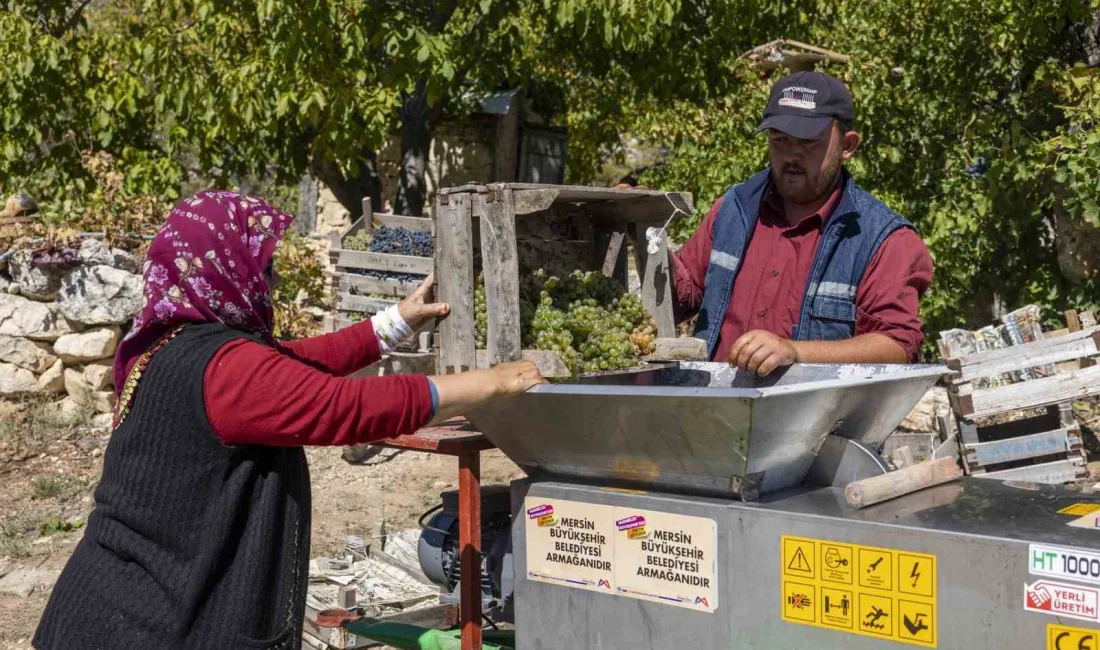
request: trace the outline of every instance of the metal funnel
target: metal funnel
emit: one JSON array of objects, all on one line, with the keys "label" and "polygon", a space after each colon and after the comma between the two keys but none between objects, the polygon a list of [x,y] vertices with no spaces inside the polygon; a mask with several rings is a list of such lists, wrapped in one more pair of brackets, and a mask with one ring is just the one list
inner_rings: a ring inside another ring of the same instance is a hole
[{"label": "metal funnel", "polygon": [[469,414],[470,422],[533,478],[554,478],[661,489],[672,492],[746,498],[800,484],[828,434],[835,433],[877,449],[937,379],[951,371],[943,365],[906,365],[796,364],[763,379],[740,372],[723,363],[684,362],[656,368],[584,377],[573,383],[538,386],[517,398],[498,402]]}]

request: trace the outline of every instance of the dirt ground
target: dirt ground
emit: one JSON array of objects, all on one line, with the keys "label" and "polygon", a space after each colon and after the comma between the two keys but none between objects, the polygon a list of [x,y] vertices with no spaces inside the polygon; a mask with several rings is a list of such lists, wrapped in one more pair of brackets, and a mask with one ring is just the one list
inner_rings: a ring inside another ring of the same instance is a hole
[{"label": "dirt ground", "polygon": [[[0,401],[0,650],[27,650],[52,585],[81,536],[92,505],[92,495],[101,473],[103,452],[110,436],[107,431],[55,420],[47,406],[31,406],[18,411]],[[457,459],[420,453],[385,451],[359,466],[344,461],[338,448],[308,449],[313,488],[313,557],[331,554],[343,548],[346,535],[370,536],[380,520],[389,532],[414,527],[420,514],[438,502],[439,492],[457,487]],[[482,480],[484,484],[505,484],[523,473],[497,451],[482,454]]]}]

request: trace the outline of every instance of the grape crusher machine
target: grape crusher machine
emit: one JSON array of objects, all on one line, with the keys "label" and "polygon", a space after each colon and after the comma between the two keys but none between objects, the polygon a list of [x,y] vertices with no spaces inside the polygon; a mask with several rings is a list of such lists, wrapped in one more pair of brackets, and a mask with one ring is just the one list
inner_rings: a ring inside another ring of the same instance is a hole
[{"label": "grape crusher machine", "polygon": [[[622,650],[682,648],[756,650],[827,648],[870,650],[902,646],[951,649],[1100,650],[1100,529],[1081,523],[1100,508],[1100,495],[1086,488],[1016,483],[969,477],[858,510],[846,505],[842,489],[848,482],[889,472],[877,451],[904,416],[947,369],[941,366],[796,365],[765,379],[747,376],[723,364],[686,362],[649,369],[587,377],[572,383],[543,386],[470,415],[472,423],[530,477],[482,495],[483,602],[492,619],[515,622],[515,647],[525,650],[580,648]],[[457,586],[457,514],[448,499],[426,526],[420,542],[420,562],[426,574],[449,591]]]}]

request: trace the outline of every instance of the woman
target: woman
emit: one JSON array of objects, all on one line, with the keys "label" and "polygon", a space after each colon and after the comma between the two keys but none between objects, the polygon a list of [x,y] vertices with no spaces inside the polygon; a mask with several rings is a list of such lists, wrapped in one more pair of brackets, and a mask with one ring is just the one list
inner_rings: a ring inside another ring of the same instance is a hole
[{"label": "woman", "polygon": [[447,305],[431,304],[431,279],[393,309],[341,332],[288,344],[277,344],[272,336],[271,260],[292,217],[257,199],[211,190],[184,200],[172,210],[148,252],[144,272],[145,305],[116,354],[115,375],[118,398],[113,432],[86,532],[60,577],[33,640],[40,650],[96,648],[300,648],[308,567],[310,531],[310,485],[303,445],[350,445],[411,433],[427,424],[448,419],[496,398],[517,395],[542,380],[531,363],[506,364],[490,370],[441,377],[405,376],[345,378],[410,336],[425,319],[447,314]]}]

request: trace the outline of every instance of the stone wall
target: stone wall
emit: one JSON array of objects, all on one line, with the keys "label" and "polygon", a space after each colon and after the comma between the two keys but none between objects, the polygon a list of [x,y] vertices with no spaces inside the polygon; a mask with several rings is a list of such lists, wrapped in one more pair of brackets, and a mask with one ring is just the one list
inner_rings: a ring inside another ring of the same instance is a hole
[{"label": "stone wall", "polygon": [[137,262],[127,252],[107,247],[97,239],[87,239],[81,244],[75,261],[62,268],[35,263],[31,251],[15,251],[0,267],[0,398],[18,399],[36,395],[52,395],[59,398],[59,409],[73,413],[93,410],[102,414],[111,413],[115,404],[112,359],[123,332],[142,305],[142,283]]}]

